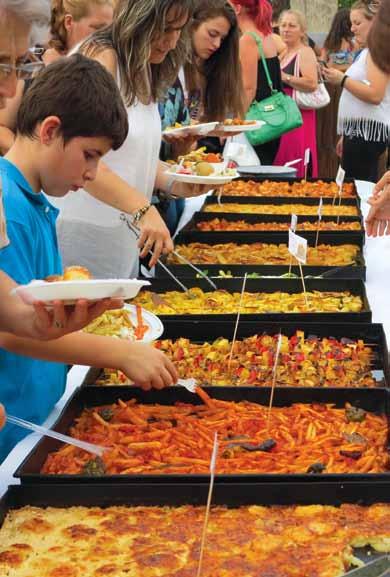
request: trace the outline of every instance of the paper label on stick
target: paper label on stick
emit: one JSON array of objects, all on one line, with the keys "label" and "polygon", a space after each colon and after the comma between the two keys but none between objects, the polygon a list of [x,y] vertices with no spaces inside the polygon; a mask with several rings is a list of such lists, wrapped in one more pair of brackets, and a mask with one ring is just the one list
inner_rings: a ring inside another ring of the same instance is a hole
[{"label": "paper label on stick", "polygon": [[295,257],[301,264],[306,264],[307,256],[307,240],[293,232],[294,231],[289,230],[289,242],[288,249],[291,255]]},{"label": "paper label on stick", "polygon": [[215,433],[214,438],[214,444],[212,453],[210,461],[210,470],[211,476],[215,474],[216,463],[219,446],[218,435],[218,433]]},{"label": "paper label on stick", "polygon": [[318,216],[318,220],[321,221],[322,219],[322,215],[323,199],[321,196],[320,199],[319,204],[317,212]]},{"label": "paper label on stick", "polygon": [[338,169],[337,175],[336,178],[336,184],[338,185],[339,189],[339,194],[341,194],[342,189],[345,177],[345,171],[340,165]]},{"label": "paper label on stick", "polygon": [[297,215],[296,214],[292,214],[291,217],[291,223],[290,227],[293,232],[295,233],[297,227],[298,219]]},{"label": "paper label on stick", "polygon": [[309,165],[310,161],[311,153],[310,148],[306,148],[305,150],[304,161],[304,166],[305,166]]}]

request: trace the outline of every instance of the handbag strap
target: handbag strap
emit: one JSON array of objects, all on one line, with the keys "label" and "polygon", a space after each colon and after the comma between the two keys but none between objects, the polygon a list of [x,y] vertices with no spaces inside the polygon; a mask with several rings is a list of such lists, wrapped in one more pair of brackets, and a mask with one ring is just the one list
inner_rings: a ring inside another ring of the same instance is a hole
[{"label": "handbag strap", "polygon": [[258,49],[259,54],[261,58],[265,72],[268,84],[270,88],[272,94],[278,91],[274,90],[272,81],[270,76],[268,67],[264,53],[261,38],[254,32],[245,32],[245,34],[250,36],[255,39]]}]

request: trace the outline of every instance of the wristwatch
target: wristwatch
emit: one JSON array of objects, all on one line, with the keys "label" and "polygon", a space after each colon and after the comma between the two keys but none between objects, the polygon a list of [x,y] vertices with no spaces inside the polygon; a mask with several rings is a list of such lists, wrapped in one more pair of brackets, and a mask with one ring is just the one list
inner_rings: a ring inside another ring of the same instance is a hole
[{"label": "wristwatch", "polygon": [[142,218],[148,211],[151,207],[152,206],[150,203],[139,209],[132,214],[133,222],[137,226],[139,222]]}]

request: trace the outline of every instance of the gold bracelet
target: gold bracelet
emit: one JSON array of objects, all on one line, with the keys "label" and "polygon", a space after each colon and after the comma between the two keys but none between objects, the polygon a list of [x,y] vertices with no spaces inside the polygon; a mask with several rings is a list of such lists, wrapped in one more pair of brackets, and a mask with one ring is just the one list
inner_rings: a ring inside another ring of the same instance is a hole
[{"label": "gold bracelet", "polygon": [[132,214],[133,219],[133,223],[137,226],[139,222],[142,218],[148,211],[151,207],[152,206],[150,203],[139,209]]}]

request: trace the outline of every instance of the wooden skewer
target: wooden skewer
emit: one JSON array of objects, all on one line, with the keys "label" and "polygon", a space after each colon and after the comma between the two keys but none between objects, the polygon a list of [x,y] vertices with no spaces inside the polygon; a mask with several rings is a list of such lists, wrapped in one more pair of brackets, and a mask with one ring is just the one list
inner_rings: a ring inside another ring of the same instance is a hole
[{"label": "wooden skewer", "polygon": [[280,353],[282,339],[282,335],[283,334],[279,333],[277,345],[276,349],[275,358],[273,369],[273,377],[271,391],[270,400],[268,409],[267,420],[267,426],[266,430],[268,437],[269,432],[271,412],[273,404],[275,387],[276,385],[277,369]]},{"label": "wooden skewer", "polygon": [[245,273],[241,293],[238,310],[235,327],[233,337],[228,363],[228,375],[230,375],[230,367],[231,365],[234,348],[235,343],[237,336],[238,326],[240,318],[241,311],[243,298],[244,293],[247,279],[247,273]]}]

